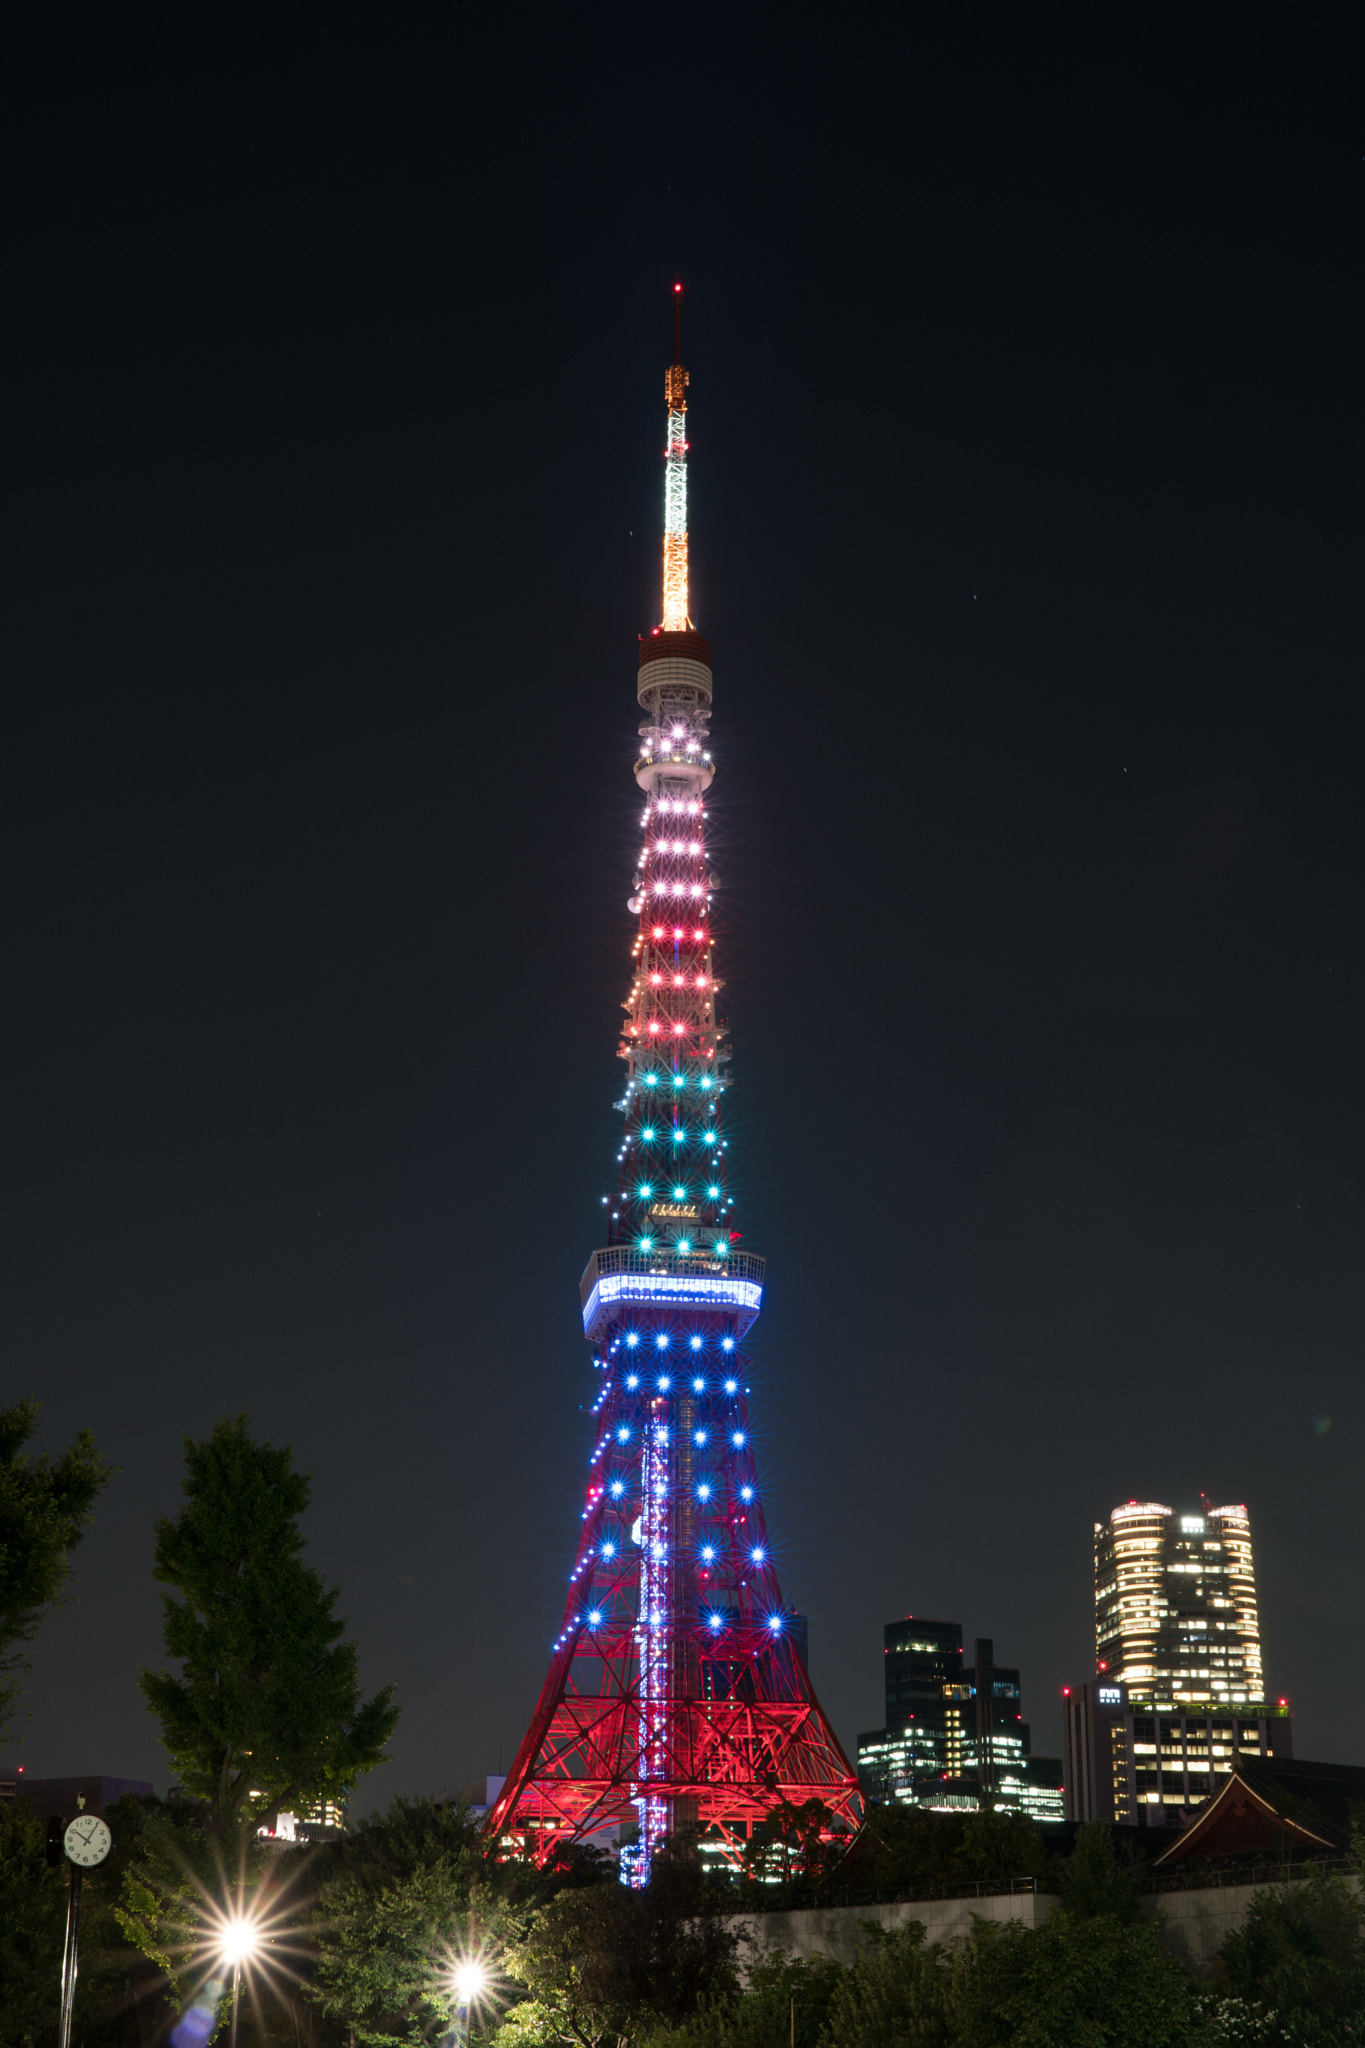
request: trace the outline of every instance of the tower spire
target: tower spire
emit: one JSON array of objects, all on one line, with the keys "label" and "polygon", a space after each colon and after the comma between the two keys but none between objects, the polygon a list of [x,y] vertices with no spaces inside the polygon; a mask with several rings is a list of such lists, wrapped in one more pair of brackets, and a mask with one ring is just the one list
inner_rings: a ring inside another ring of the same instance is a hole
[{"label": "tower spire", "polygon": [[690,378],[680,359],[681,282],[674,285],[675,323],[675,360],[666,373],[667,436],[665,454],[662,631],[680,632],[690,630],[688,580],[686,392]]}]

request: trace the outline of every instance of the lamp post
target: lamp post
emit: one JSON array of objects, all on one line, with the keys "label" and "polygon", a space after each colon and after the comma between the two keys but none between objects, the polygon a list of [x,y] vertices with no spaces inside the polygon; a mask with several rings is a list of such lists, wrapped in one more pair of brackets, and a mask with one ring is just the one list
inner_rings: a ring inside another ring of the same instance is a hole
[{"label": "lamp post", "polygon": [[254,1954],[259,1942],[259,1930],[250,1919],[240,1918],[226,1923],[220,1936],[218,1945],[220,1957],[225,1964],[231,1963],[233,1973],[229,2044],[231,2048],[237,2048],[238,2026],[242,1964]]},{"label": "lamp post", "polygon": [[463,2048],[468,2048],[470,2033],[470,2011],[472,2003],[484,1989],[487,1982],[487,1971],[480,1963],[467,1960],[455,1966],[452,1977],[458,2008],[463,2020],[462,2033],[458,2038],[462,2041]]}]

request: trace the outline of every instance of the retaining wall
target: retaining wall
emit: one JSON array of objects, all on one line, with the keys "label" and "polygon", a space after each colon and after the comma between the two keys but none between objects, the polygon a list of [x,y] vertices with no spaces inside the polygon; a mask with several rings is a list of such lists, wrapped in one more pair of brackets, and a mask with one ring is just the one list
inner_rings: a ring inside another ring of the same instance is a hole
[{"label": "retaining wall", "polygon": [[[779,1949],[804,1958],[818,1952],[847,1966],[868,1939],[862,1923],[870,1921],[889,1931],[915,1919],[924,1925],[928,1942],[947,1942],[971,1934],[974,1917],[998,1923],[1018,1922],[1029,1928],[1041,1926],[1060,1903],[1054,1895],[1021,1891],[1017,1893],[792,1910],[728,1916],[728,1926],[750,1937],[749,1962],[763,1949]],[[1159,1892],[1144,1899],[1144,1910],[1160,1922],[1166,1946],[1177,1960],[1197,1974],[1207,1974],[1225,1937],[1242,1926],[1252,1896],[1269,1886],[1264,1879],[1260,1883],[1218,1884]]]},{"label": "retaining wall", "polygon": [[862,1923],[870,1921],[889,1931],[915,1919],[925,1926],[928,1942],[945,1942],[970,1934],[974,1915],[995,1922],[1019,1921],[1030,1928],[1040,1926],[1059,1903],[1053,1896],[1022,1890],[1020,1893],[805,1909],[727,1916],[727,1926],[748,1935],[753,1946],[746,1950],[751,1962],[761,1949],[779,1949],[804,1958],[818,1952],[847,1966],[867,1939]]}]

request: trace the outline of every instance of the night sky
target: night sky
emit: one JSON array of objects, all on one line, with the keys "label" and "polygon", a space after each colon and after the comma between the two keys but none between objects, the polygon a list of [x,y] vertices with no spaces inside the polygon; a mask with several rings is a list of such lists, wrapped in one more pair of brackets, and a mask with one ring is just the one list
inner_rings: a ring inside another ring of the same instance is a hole
[{"label": "night sky", "polygon": [[636,634],[655,623],[672,279],[687,284],[693,614],[715,649],[715,914],[736,1052],[730,1152],[740,1227],[770,1268],[752,1375],[754,1424],[783,1590],[810,1617],[812,1676],[847,1747],[881,1720],[881,1624],[906,1611],[958,1620],[1021,1670],[1037,1750],[1060,1748],[1059,1688],[1092,1671],[1091,1524],[1122,1499],[1246,1501],[1257,1548],[1267,1679],[1294,1702],[1299,1755],[1365,1763],[1365,1514],[1361,606],[1363,128],[1347,16],[1190,12],[1166,35],[1145,16],[1054,41],[865,10],[395,11],[324,20],[49,8],[9,53],[5,875],[5,1398],[39,1394],[50,1445],[88,1423],[121,1470],[79,1555],[76,1596],[36,1646],[30,1720],[9,1752],[31,1771],[169,1777],[134,1676],[161,1658],[151,1523],[179,1500],[181,1439],[238,1410],[315,1473],[310,1555],[341,1594],[369,1685],[397,1679],[405,1706],[393,1756],[356,1802],[453,1787],[510,1761],[543,1679],[578,1535],[592,1378],[576,1298],[619,1140],[617,1034],[632,927]]}]

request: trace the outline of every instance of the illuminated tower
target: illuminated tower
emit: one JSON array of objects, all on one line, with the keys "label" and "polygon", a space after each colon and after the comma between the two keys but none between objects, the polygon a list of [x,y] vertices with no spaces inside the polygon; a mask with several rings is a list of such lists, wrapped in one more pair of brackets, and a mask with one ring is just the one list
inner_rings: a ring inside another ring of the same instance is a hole
[{"label": "illuminated tower", "polygon": [[495,1838],[520,1841],[544,1862],[560,1844],[637,1821],[638,1845],[622,1860],[634,1882],[644,1882],[658,1843],[676,1827],[696,1828],[717,1851],[732,1858],[779,1801],[823,1800],[839,1825],[853,1825],[861,1809],[856,1779],[815,1697],[784,1606],[769,1543],[747,1408],[749,1360],[742,1345],[761,1308],[765,1261],[740,1247],[728,1188],[725,1125],[729,1048],[718,1012],[704,802],[715,773],[707,733],[713,691],[710,647],[688,617],[686,482],[688,374],[677,359],[668,371],[662,623],[640,642],[636,697],[645,717],[633,773],[643,800],[642,843],[629,908],[637,922],[621,1052],[626,1068],[617,1196],[608,1202],[608,1245],[592,1254],[581,1281],[583,1328],[593,1351],[595,1421],[580,1539],[560,1632],[538,1706],[486,1827]]},{"label": "illuminated tower", "polygon": [[1131,1502],[1113,1509],[1107,1525],[1095,1523],[1096,1658],[1098,1670],[1113,1683],[1125,1685],[1130,1701],[1171,1705],[1208,1702],[1215,1705],[1251,1705],[1265,1699],[1250,1524],[1244,1506],[1205,1507],[1198,1514],[1177,1514],[1162,1504]]}]

